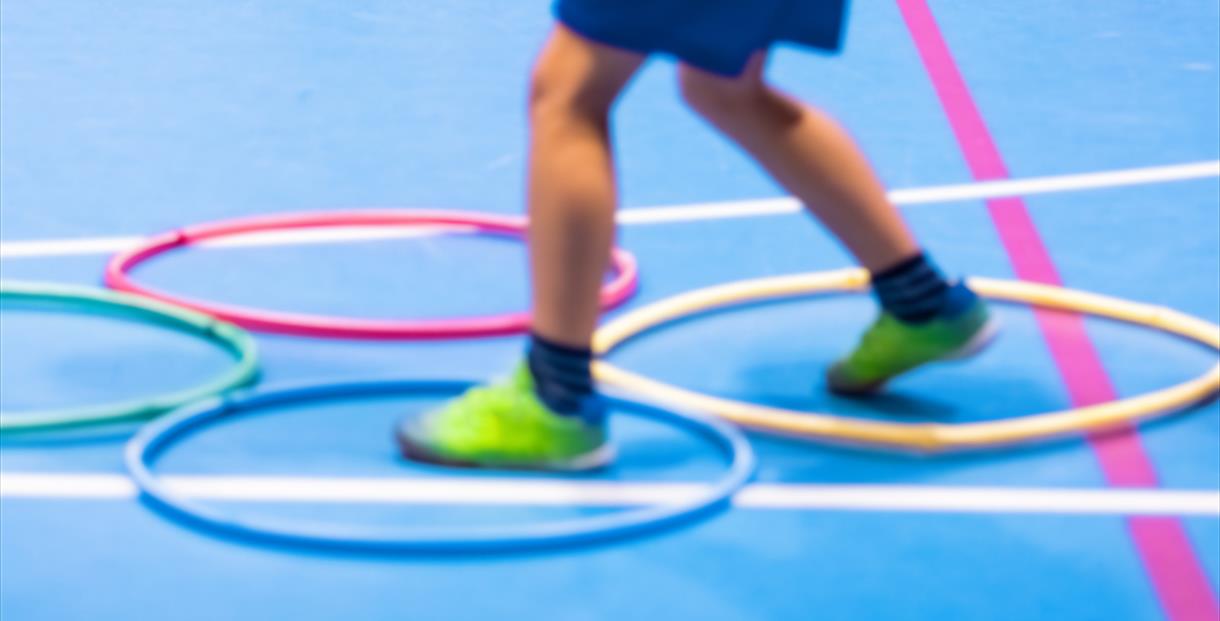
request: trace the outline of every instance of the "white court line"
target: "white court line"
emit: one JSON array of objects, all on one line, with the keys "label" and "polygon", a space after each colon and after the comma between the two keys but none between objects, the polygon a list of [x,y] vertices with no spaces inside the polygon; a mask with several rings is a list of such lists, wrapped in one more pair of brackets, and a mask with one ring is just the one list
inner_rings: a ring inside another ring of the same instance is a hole
[{"label": "white court line", "polygon": [[[948,202],[1170,182],[1215,177],[1220,177],[1220,160],[1102,172],[892,190],[889,195],[894,204],[909,205]],[[624,209],[619,212],[618,221],[624,225],[637,225],[767,216],[797,213],[802,207],[795,198],[763,199]],[[218,242],[217,246],[241,246],[320,243],[413,237],[435,233],[436,229],[425,231],[418,229],[374,227],[343,227],[314,230],[302,230],[243,236]],[[72,255],[108,254],[128,248],[140,242],[140,236],[16,241],[0,241],[0,258],[27,258]]]},{"label": "white court line", "polygon": [[[315,229],[298,229],[244,234],[200,243],[201,247],[255,247],[285,245],[303,245],[428,237],[443,232],[474,232],[473,226],[419,226],[409,227],[359,226],[331,227]],[[112,237],[34,241],[0,242],[0,258],[29,258],[70,255],[109,254],[134,246],[145,239],[138,236]]]},{"label": "white court line", "polygon": [[[672,503],[689,497],[703,488],[699,483],[631,483],[537,479],[457,479],[204,476],[168,476],[163,480],[176,492],[195,499],[284,503],[335,503],[554,506],[623,506]],[[826,510],[969,513],[1015,513],[1111,515],[1180,515],[1220,517],[1220,492],[1152,489],[1022,488],[871,485],[760,484],[749,485],[733,499],[736,506],[744,508],[782,510]],[[125,476],[104,474],[0,473],[0,498],[123,500],[135,497],[136,486]]]}]

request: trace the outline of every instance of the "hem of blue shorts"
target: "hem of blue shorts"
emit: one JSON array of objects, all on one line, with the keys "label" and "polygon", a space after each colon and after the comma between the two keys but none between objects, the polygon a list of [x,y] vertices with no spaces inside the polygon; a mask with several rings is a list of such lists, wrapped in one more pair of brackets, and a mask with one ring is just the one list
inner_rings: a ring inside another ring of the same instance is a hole
[{"label": "hem of blue shorts", "polygon": [[565,27],[581,37],[598,44],[645,56],[660,55],[674,58],[683,63],[711,73],[727,77],[737,77],[743,73],[748,63],[748,58],[737,67],[729,67],[725,64],[715,64],[682,56],[669,50],[631,44],[623,41],[612,40],[608,38],[589,31],[570,21],[557,13],[554,18]]},{"label": "hem of blue shorts", "polygon": [[[659,55],[673,58],[682,63],[710,73],[729,78],[738,77],[744,72],[751,56],[748,56],[741,62],[730,67],[728,63],[710,63],[700,59],[690,58],[669,50],[631,44],[627,42],[614,40],[591,32],[564,18],[557,13],[555,17],[556,21],[579,36],[595,43],[625,51],[646,56]],[[831,46],[824,46],[801,42],[779,40],[766,47],[759,48],[750,54],[767,51],[778,45],[787,44],[794,45],[806,50],[811,50],[828,55],[840,54],[842,47],[842,36],[841,34]]]}]

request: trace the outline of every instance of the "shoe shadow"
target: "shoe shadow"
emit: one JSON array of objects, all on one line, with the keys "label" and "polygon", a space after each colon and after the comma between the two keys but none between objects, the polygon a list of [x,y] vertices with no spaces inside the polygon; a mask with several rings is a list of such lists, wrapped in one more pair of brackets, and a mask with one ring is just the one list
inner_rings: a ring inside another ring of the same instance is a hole
[{"label": "shoe shadow", "polygon": [[800,411],[902,422],[966,423],[1025,416],[1068,406],[1054,384],[1034,376],[998,374],[981,367],[920,369],[878,394],[858,397],[840,396],[829,391],[823,378],[826,364],[821,359],[770,361],[743,368],[738,394],[726,396],[760,404]]},{"label": "shoe shadow", "polygon": [[828,391],[822,378],[827,364],[821,361],[800,360],[787,362],[761,364],[748,367],[743,371],[744,382],[749,388],[750,402],[788,409],[813,413],[832,413],[836,415],[899,419],[904,420],[953,421],[962,415],[959,406],[937,398],[892,389],[878,394],[857,397],[836,395]]}]

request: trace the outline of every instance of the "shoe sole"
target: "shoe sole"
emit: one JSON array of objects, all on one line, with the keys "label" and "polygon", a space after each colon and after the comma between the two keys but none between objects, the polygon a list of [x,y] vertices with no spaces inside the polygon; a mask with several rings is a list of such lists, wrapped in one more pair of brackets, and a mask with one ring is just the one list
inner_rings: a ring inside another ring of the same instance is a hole
[{"label": "shoe sole", "polygon": [[[1000,331],[1000,322],[993,317],[988,319],[986,323],[963,345],[937,358],[930,360],[926,364],[941,362],[953,362],[965,360],[974,357],[989,347],[996,339]],[[860,387],[844,387],[828,386],[831,392],[842,396],[855,397],[869,396],[878,393],[892,378],[875,383]]]},{"label": "shoe sole", "polygon": [[534,462],[509,462],[483,463],[472,460],[456,459],[439,455],[423,446],[413,443],[396,432],[395,437],[403,457],[412,461],[447,467],[471,469],[559,472],[588,472],[606,468],[615,460],[616,452],[613,446],[606,444],[592,451],[565,460]]}]

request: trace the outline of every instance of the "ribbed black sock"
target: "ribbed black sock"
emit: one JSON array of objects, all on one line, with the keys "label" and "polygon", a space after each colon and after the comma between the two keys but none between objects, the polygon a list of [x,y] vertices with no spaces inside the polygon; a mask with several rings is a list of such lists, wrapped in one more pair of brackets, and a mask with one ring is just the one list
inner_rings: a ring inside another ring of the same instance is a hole
[{"label": "ribbed black sock", "polygon": [[910,323],[920,323],[930,320],[944,309],[950,285],[936,267],[922,253],[872,276],[873,291],[883,309],[903,321]]},{"label": "ribbed black sock", "polygon": [[594,394],[594,384],[591,371],[592,351],[586,348],[573,348],[550,341],[532,333],[527,356],[528,367],[535,381],[535,391],[544,404],[557,413],[567,415],[577,415],[582,413],[583,404]]}]

